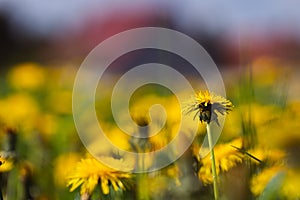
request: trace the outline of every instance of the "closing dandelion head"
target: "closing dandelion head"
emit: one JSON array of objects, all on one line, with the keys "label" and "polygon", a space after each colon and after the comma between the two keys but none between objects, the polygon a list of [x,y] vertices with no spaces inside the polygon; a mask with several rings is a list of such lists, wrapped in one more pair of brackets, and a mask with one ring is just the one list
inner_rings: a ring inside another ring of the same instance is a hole
[{"label": "closing dandelion head", "polygon": [[233,104],[228,100],[223,97],[214,94],[206,90],[207,91],[201,91],[195,95],[195,96],[192,101],[188,106],[186,109],[186,113],[188,114],[194,112],[196,112],[194,118],[198,115],[199,116],[199,120],[202,122],[211,123],[209,122],[214,121],[218,124],[219,124],[218,119],[218,114],[224,115],[225,114],[230,112],[233,108]]}]

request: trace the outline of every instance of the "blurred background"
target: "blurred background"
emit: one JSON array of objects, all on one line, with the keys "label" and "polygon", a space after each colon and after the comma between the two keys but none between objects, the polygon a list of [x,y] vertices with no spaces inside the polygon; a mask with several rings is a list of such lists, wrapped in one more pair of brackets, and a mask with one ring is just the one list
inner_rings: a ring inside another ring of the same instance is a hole
[{"label": "blurred background", "polygon": [[178,0],[172,1],[161,0],[145,1],[95,1],[91,0],[83,1],[79,0],[42,2],[35,0],[18,1],[0,0],[0,30],[1,53],[0,58],[1,68],[7,67],[15,63],[29,60],[44,63],[58,63],[63,61],[74,62],[79,62],[100,42],[112,35],[131,28],[146,26],[157,26],[171,28],[185,33],[201,43],[219,66],[235,66],[243,59],[243,55],[247,52],[247,57],[271,56],[281,59],[286,59],[293,64],[299,56],[300,26],[299,2],[294,0],[283,1],[277,0],[273,1],[269,0],[245,2],[234,0],[223,2],[212,1],[208,2],[194,1],[182,2]]},{"label": "blurred background", "polygon": [[[229,99],[234,103],[235,109],[228,117],[215,155],[226,164],[220,167],[224,199],[258,199],[268,184],[276,189],[267,191],[271,199],[279,193],[286,199],[300,199],[300,176],[299,150],[300,144],[300,93],[299,72],[300,60],[300,0],[262,0],[244,1],[232,0],[222,1],[139,0],[118,0],[114,1],[102,0],[43,1],[33,0],[0,0],[0,185],[0,189],[5,199],[81,199],[78,187],[74,192],[70,192],[67,183],[70,172],[82,158],[90,158],[77,135],[72,116],[72,89],[77,70],[89,52],[101,42],[113,35],[129,29],[148,26],[164,27],[177,30],[188,35],[200,43],[212,57],[222,74]],[[192,152],[196,152],[205,134],[205,129],[200,129],[195,143],[188,152],[173,165],[145,178],[150,184],[145,187],[152,199],[200,199],[212,199],[211,173],[206,174],[210,169],[209,159],[197,160],[196,167],[199,171],[194,172],[191,167],[195,165]],[[132,66],[155,61],[173,66],[180,71],[193,75],[194,72],[187,63],[165,52],[146,50],[146,54],[136,51],[120,58],[108,69],[115,74],[107,77],[113,81]],[[96,107],[99,120],[107,123],[106,128],[113,133],[110,139],[126,149],[132,147],[128,135],[124,136],[114,126],[110,110],[109,86],[100,91],[102,99],[98,99]],[[137,92],[138,110],[155,102],[164,102],[176,121],[181,112],[178,102],[172,98],[169,89],[148,87],[147,91]],[[133,186],[131,190],[124,192],[126,198],[120,194],[117,199],[135,199],[138,187]],[[270,181],[281,170],[287,172],[287,179]],[[243,148],[244,154],[228,145],[233,141],[242,141],[238,147]],[[153,143],[159,146],[168,139],[159,136]],[[244,153],[248,151],[262,162],[256,162]],[[278,190],[278,182],[283,183],[284,192]],[[197,89],[201,89],[205,87],[201,81]],[[132,177],[135,184],[139,185],[139,180]],[[113,52],[116,47],[112,46],[107,52]],[[86,171],[91,171],[92,167],[88,166]],[[102,151],[107,151],[106,147],[101,147]],[[95,191],[101,193],[99,186]],[[110,192],[114,191],[110,185]]]}]

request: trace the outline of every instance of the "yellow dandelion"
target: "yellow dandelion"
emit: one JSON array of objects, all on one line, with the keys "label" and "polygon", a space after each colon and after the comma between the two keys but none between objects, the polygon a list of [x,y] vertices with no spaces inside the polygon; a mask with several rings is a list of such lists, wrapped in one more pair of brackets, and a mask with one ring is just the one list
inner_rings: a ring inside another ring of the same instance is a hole
[{"label": "yellow dandelion", "polygon": [[[274,166],[267,168],[263,170],[258,174],[252,178],[250,186],[252,193],[256,196],[262,195],[266,195],[271,192],[276,191],[279,196],[279,199],[288,199],[292,200],[300,198],[300,192],[299,188],[300,180],[300,168],[288,168],[283,165],[274,165]],[[276,179],[280,174],[280,178]],[[267,190],[271,188],[272,186],[272,190]]]},{"label": "yellow dandelion", "polygon": [[286,175],[283,181],[281,189],[281,194],[287,199],[300,199],[300,187],[299,189],[300,181],[300,168],[291,168],[286,171]]},{"label": "yellow dandelion", "polygon": [[212,121],[214,121],[218,124],[219,124],[218,119],[218,114],[224,115],[233,109],[233,104],[228,100],[223,97],[216,95],[213,93],[206,90],[207,91],[201,91],[194,96],[193,101],[187,108],[186,111],[187,114],[194,112],[196,112],[194,118],[198,115],[201,122],[207,122],[208,124]]},{"label": "yellow dandelion", "polygon": [[[239,164],[243,162],[244,155],[240,152],[231,146],[235,146],[240,148],[242,145],[242,139],[238,138],[229,143],[216,145],[214,149],[215,156],[216,172],[218,174],[221,172],[226,172],[228,171]],[[194,147],[192,150],[195,157],[198,160],[200,168],[198,172],[198,176],[201,181],[205,184],[210,184],[213,182],[212,167],[212,161],[209,156],[207,156],[202,159],[200,159],[199,154],[199,147]]]},{"label": "yellow dandelion", "polygon": [[39,108],[36,101],[32,97],[27,94],[19,93],[15,94],[13,94],[5,98],[1,99],[0,100],[0,122],[5,124],[7,126],[14,127],[18,127],[21,123],[24,129],[28,129],[33,128],[35,121],[38,116],[39,112]]},{"label": "yellow dandelion", "polygon": [[6,172],[10,171],[13,167],[13,159],[9,158],[6,158],[2,156],[0,156],[0,173],[5,172]]},{"label": "yellow dandelion", "polygon": [[124,150],[128,150],[130,149],[130,145],[129,142],[130,136],[125,133],[121,130],[115,127],[110,130],[108,130],[106,136],[112,143],[113,144],[119,148]]},{"label": "yellow dandelion", "polygon": [[262,172],[257,175],[253,177],[250,184],[250,188],[252,192],[255,196],[259,196],[264,190],[268,183],[276,174],[282,170],[283,170],[283,167],[281,166],[272,166],[272,167],[264,169]]},{"label": "yellow dandelion", "polygon": [[146,181],[145,182],[146,186],[149,191],[149,193],[152,198],[163,197],[165,192],[173,189],[178,188],[182,185],[179,179],[182,175],[180,170],[178,166],[174,164],[167,166],[167,167],[155,172],[148,173],[148,176],[145,177]]},{"label": "yellow dandelion", "polygon": [[55,133],[58,127],[58,123],[57,116],[50,114],[42,114],[37,118],[36,123],[36,128],[39,132],[43,138],[44,139],[48,140],[51,136],[51,135]]},{"label": "yellow dandelion", "polygon": [[72,170],[73,170],[73,166],[80,161],[80,155],[76,153],[65,153],[67,154],[63,154],[56,158],[54,162],[54,172],[53,170],[54,181],[57,186],[64,187],[67,183],[67,177]]},{"label": "yellow dandelion", "polygon": [[257,147],[258,148],[248,150],[248,153],[258,159],[252,159],[253,162],[257,164],[261,163],[259,161],[263,162],[267,162],[271,164],[272,162],[272,164],[276,163],[281,164],[284,162],[284,158],[285,158],[286,154],[285,152],[279,149],[271,149],[267,148]]},{"label": "yellow dandelion", "polygon": [[106,161],[112,163],[113,166],[118,166],[124,171],[118,171],[107,166],[101,163],[94,158],[90,158],[82,159],[75,167],[74,171],[72,171],[68,177],[68,186],[70,186],[70,190],[71,192],[80,186],[81,186],[80,194],[92,194],[92,193],[98,183],[101,187],[102,193],[106,195],[110,192],[110,185],[115,191],[122,190],[126,190],[127,184],[131,176],[129,171],[133,169],[121,159],[116,159],[109,157],[103,157]]},{"label": "yellow dandelion", "polygon": [[157,134],[149,138],[150,145],[150,149],[151,151],[160,149],[166,146],[171,141],[173,140],[176,135],[178,130],[177,130],[175,126],[175,128],[171,126],[166,126],[168,127],[165,127]]},{"label": "yellow dandelion", "polygon": [[181,172],[178,166],[176,165],[172,165],[166,169],[166,173],[168,177],[173,178],[175,181],[176,186],[180,186],[181,184],[181,183],[179,179],[180,175],[181,177]]},{"label": "yellow dandelion", "polygon": [[[72,111],[72,91],[68,89],[61,89],[57,90],[52,91],[49,96],[46,100],[47,105],[51,108],[51,110],[59,114],[70,114]],[[59,100],[59,103],[56,102]]]},{"label": "yellow dandelion", "polygon": [[[176,97],[171,96],[167,97],[162,97],[154,95],[146,95],[144,96],[135,98],[131,104],[130,110],[130,114],[134,122],[138,125],[144,127],[140,129],[135,127],[129,127],[129,125],[126,127],[129,132],[140,134],[146,137],[144,139],[140,139],[136,140],[134,137],[131,141],[132,148],[137,151],[146,152],[152,151],[160,149],[164,147],[174,139],[178,132],[180,128],[181,112],[180,105]],[[162,106],[159,109],[158,105]],[[161,112],[165,111],[164,114]]]},{"label": "yellow dandelion", "polygon": [[18,65],[11,70],[8,75],[8,80],[11,86],[12,86],[17,89],[36,89],[40,87],[45,83],[46,75],[46,71],[42,67],[37,64],[33,63],[25,63]]}]

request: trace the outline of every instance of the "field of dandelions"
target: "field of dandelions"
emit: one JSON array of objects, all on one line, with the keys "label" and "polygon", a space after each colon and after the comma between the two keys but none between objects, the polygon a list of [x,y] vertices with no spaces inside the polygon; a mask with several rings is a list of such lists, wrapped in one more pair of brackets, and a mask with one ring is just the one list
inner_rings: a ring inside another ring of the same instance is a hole
[{"label": "field of dandelions", "polygon": [[[136,174],[131,172],[137,160],[128,161],[116,152],[110,157],[102,158],[119,166],[124,170],[119,171],[102,164],[89,154],[81,142],[75,128],[72,113],[72,89],[77,70],[75,66],[43,66],[38,63],[21,63],[1,72],[0,109],[0,145],[1,149],[0,160],[0,199],[14,200],[27,199],[51,200],[56,199],[117,199],[121,200],[142,199],[146,200],[183,199],[191,200],[196,199],[229,199],[258,199],[265,200],[272,199],[293,200],[300,199],[300,129],[299,72],[296,67],[288,67],[274,58],[262,57],[251,61],[248,65],[222,71],[227,94],[225,102],[213,112],[204,107],[219,101],[205,91],[205,85],[199,81],[199,93],[187,95],[187,99],[195,97],[193,106],[186,113],[179,105],[178,101],[170,91],[153,85],[146,86],[135,94],[130,105],[131,116],[136,123],[142,125],[149,123],[148,108],[155,103],[163,105],[167,112],[167,121],[160,133],[145,140],[143,151],[149,152],[165,147],[176,136],[181,115],[188,114],[194,116],[199,123],[199,127],[193,143],[179,159],[165,168],[149,173]],[[103,97],[106,91],[102,91],[102,98],[95,103],[99,121],[104,124],[106,135],[116,146],[128,151],[136,151],[136,145],[129,135],[125,134],[115,125],[109,108],[110,96]],[[214,148],[214,165],[216,174],[213,179],[212,160],[209,154],[205,157],[199,156],[199,149],[207,132],[206,125],[210,123],[217,123],[216,119],[222,114],[227,116],[221,136]],[[109,147],[96,143],[93,148],[98,148],[102,151],[110,151]],[[181,134],[189,134],[189,124],[185,124]],[[144,167],[150,167],[153,163],[148,159]],[[216,197],[214,184],[217,184],[217,197]]]}]

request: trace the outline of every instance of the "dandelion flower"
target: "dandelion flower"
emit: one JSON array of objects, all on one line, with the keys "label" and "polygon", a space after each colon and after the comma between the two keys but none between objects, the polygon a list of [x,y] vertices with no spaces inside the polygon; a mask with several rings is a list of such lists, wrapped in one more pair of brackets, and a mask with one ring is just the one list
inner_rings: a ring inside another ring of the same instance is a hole
[{"label": "dandelion flower", "polygon": [[2,172],[6,172],[10,171],[13,167],[13,160],[9,158],[7,158],[0,156],[0,173]]},{"label": "dandelion flower", "polygon": [[65,153],[67,154],[62,154],[54,160],[55,166],[54,164],[54,169],[53,173],[54,177],[54,184],[55,182],[56,186],[63,187],[67,184],[67,180],[64,178],[61,177],[67,177],[72,170],[73,170],[73,166],[80,161],[80,154],[76,153]]},{"label": "dandelion flower", "polygon": [[37,64],[33,63],[24,63],[14,67],[9,73],[8,76],[8,80],[11,85],[12,86],[17,89],[36,89],[41,87],[45,83],[46,77],[46,73],[47,73],[43,67]]},{"label": "dandelion flower", "polygon": [[278,173],[283,170],[283,166],[273,166],[269,168],[267,168],[261,171],[262,172],[252,178],[250,185],[250,188],[252,192],[255,196],[259,196],[264,190],[267,185],[272,178],[273,177]]},{"label": "dandelion flower", "polygon": [[256,156],[254,157],[258,159],[257,160],[253,159],[251,160],[255,162],[253,163],[259,164],[258,160],[260,160],[262,162],[266,162],[269,164],[282,164],[284,161],[285,156],[286,158],[286,152],[282,151],[284,150],[276,149],[272,149],[260,147],[258,147],[254,149],[250,149],[248,153],[251,155]]},{"label": "dandelion flower", "polygon": [[[244,155],[231,146],[234,145],[240,147],[242,146],[242,138],[238,138],[229,143],[224,144],[220,144],[216,146],[215,147],[216,171],[218,175],[221,172],[226,172],[243,162]],[[205,185],[213,182],[212,167],[212,161],[209,156],[207,156],[201,159],[199,156],[198,151],[199,153],[199,147],[194,146],[192,150],[195,158],[196,158],[200,165],[199,171],[198,172],[198,176],[199,178]]]},{"label": "dandelion flower", "polygon": [[196,112],[194,118],[198,115],[201,122],[205,122],[209,124],[211,121],[215,121],[218,125],[219,124],[218,119],[218,114],[224,115],[225,114],[232,110],[233,106],[233,104],[228,100],[223,97],[216,95],[215,94],[208,91],[199,91],[201,92],[197,93],[193,99],[192,103],[187,107],[186,112],[188,114],[194,112]]},{"label": "dandelion flower", "polygon": [[281,191],[282,195],[287,199],[300,199],[300,191],[299,187],[300,181],[300,169],[298,168],[290,168],[286,170],[286,175],[284,179],[282,184]]},{"label": "dandelion flower", "polygon": [[181,181],[180,183],[179,177],[182,175],[180,170],[178,166],[173,164],[161,170],[155,172],[149,173],[149,175],[147,178],[147,185],[149,189],[150,193],[152,197],[164,196],[164,192],[165,193],[172,190],[177,189],[181,186]]},{"label": "dandelion flower", "polygon": [[126,185],[131,177],[131,174],[128,172],[133,168],[124,163],[122,159],[116,159],[108,157],[102,157],[109,162],[114,163],[113,166],[119,166],[124,171],[118,171],[107,166],[101,163],[94,158],[90,158],[82,159],[75,167],[74,171],[71,172],[67,179],[69,180],[67,185],[71,187],[70,190],[72,192],[81,185],[80,195],[88,194],[92,194],[97,184],[100,184],[103,194],[107,195],[110,191],[110,185],[115,191],[122,190],[126,190]]},{"label": "dandelion flower", "polygon": [[[268,193],[275,191],[277,192],[278,199],[287,199],[292,200],[300,198],[299,183],[300,185],[300,168],[287,168],[283,165],[275,165],[268,168],[263,169],[260,173],[253,177],[251,181],[250,188],[252,192],[255,196],[264,196]],[[276,178],[280,175],[280,179]],[[272,186],[272,191],[270,189]]]},{"label": "dandelion flower", "polygon": [[24,128],[24,129],[29,130],[33,128],[33,125],[39,113],[39,108],[36,101],[32,97],[27,94],[21,93],[16,93],[18,94],[13,94],[5,98],[1,99],[0,100],[0,122],[5,124],[6,126],[13,127],[18,127],[21,123]]}]

